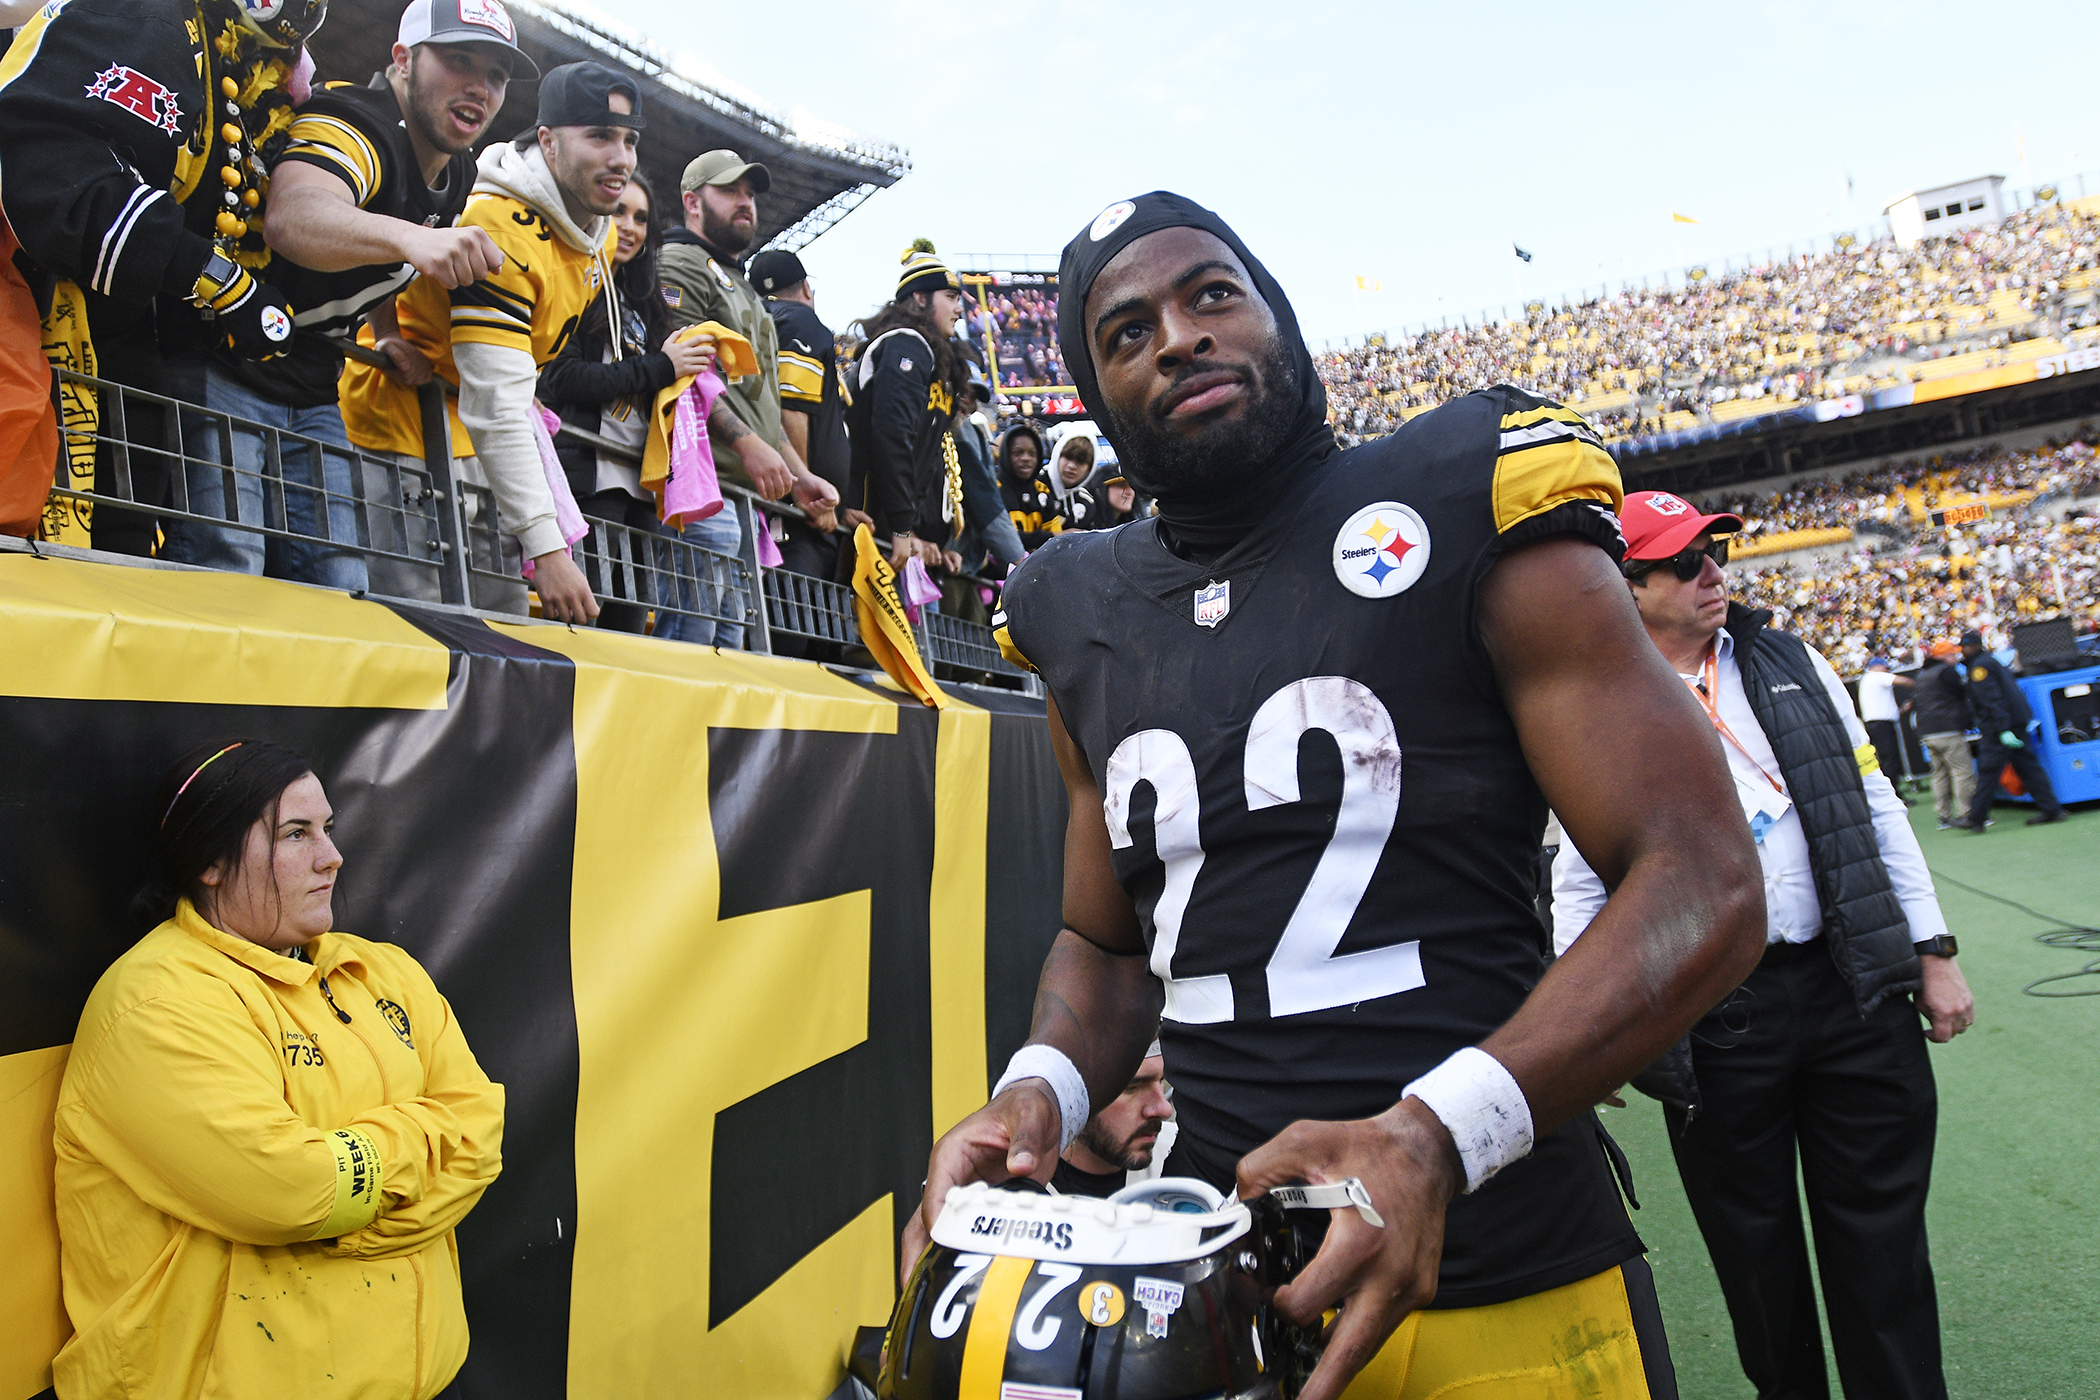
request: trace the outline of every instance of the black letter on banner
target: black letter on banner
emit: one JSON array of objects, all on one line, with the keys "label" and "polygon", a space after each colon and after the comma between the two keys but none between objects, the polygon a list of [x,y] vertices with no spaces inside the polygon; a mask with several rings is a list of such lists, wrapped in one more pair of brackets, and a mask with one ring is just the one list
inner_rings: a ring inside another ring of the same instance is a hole
[{"label": "black letter on banner", "polygon": [[[718,1113],[714,1122],[708,1326],[717,1327],[885,1193],[892,1193],[897,1232],[916,1207],[931,1139],[928,917],[934,838],[935,711],[901,706],[895,736],[784,730],[710,730],[709,800],[721,871],[720,918],[798,905],[862,889],[871,890],[867,1040]],[[832,975],[830,968],[811,967],[811,979]],[[782,1006],[782,1019],[795,1017],[798,1007]]]}]

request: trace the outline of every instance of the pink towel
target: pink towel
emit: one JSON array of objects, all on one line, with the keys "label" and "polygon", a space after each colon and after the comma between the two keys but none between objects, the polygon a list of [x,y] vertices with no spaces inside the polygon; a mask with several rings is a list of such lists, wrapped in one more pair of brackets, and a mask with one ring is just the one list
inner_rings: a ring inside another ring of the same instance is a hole
[{"label": "pink towel", "polygon": [[757,561],[762,568],[778,568],[785,562],[770,529],[770,517],[762,512],[754,512],[754,519],[758,533],[755,541]]},{"label": "pink towel", "polygon": [[662,492],[662,518],[676,529],[688,522],[707,519],[722,510],[724,504],[706,424],[715,401],[725,387],[724,381],[711,370],[699,375],[675,403],[669,458],[669,473]]},{"label": "pink towel", "polygon": [[940,590],[932,581],[920,559],[915,556],[907,560],[902,576],[902,592],[906,611],[912,625],[919,625],[922,606],[938,601],[941,596]]},{"label": "pink towel", "polygon": [[[585,536],[589,529],[574,498],[553,444],[552,432],[561,425],[557,415],[536,406],[535,412],[530,415],[536,443],[555,507],[555,519],[565,545],[572,545]],[[535,566],[531,557],[522,562],[522,574],[529,581],[535,576]]]}]

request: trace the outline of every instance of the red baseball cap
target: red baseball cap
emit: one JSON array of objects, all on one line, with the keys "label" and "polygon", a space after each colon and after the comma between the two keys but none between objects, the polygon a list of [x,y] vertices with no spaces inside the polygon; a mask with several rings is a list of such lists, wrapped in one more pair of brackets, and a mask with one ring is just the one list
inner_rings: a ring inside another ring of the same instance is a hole
[{"label": "red baseball cap", "polygon": [[1687,548],[1698,535],[1709,532],[1721,534],[1742,530],[1743,519],[1730,513],[1704,514],[1685,499],[1665,491],[1653,490],[1626,494],[1619,517],[1626,544],[1626,560],[1664,560]]}]

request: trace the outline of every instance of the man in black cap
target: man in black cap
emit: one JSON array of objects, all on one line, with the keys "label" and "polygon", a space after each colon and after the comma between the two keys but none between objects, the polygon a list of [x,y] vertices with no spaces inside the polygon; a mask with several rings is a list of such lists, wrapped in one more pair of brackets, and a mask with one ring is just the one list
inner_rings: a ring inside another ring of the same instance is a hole
[{"label": "man in black cap", "polygon": [[[633,171],[644,120],[635,79],[605,65],[583,61],[554,68],[541,78],[537,129],[481,152],[477,181],[460,222],[485,231],[503,260],[480,281],[449,288],[435,277],[418,278],[394,300],[400,335],[458,390],[452,447],[462,479],[490,489],[506,532],[518,538],[545,616],[556,621],[589,622],[600,611],[583,574],[568,551],[530,421],[539,368],[555,357],[583,309],[595,298],[608,301],[608,325],[621,323],[604,255],[614,211]],[[404,466],[421,466],[425,446],[414,391],[378,369],[352,361],[342,379],[340,399],[350,440],[371,453],[391,453]],[[374,559],[374,588],[387,593],[433,597],[436,583],[427,571]],[[475,601],[482,606],[521,613],[526,603],[521,585],[475,576]],[[478,570],[496,571],[495,558],[476,558]]]},{"label": "man in black cap", "polygon": [[[1160,514],[1115,531],[1062,533],[1016,571],[994,630],[1049,686],[1051,735],[1071,797],[1062,930],[1045,962],[1032,1034],[983,1108],[937,1143],[906,1258],[957,1181],[1047,1175],[1073,1132],[1131,1080],[1157,1015],[1182,1130],[1167,1168],[1250,1196],[1287,1181],[1361,1179],[1384,1224],[1336,1211],[1317,1257],[1275,1300],[1301,1326],[1342,1305],[1305,1400],[1330,1400],[1367,1364],[1369,1394],[1498,1375],[1607,1395],[1675,1395],[1650,1277],[1590,1108],[1656,1058],[1751,969],[1763,941],[1759,867],[1715,733],[1647,639],[1618,572],[1618,472],[1578,414],[1505,385],[1466,396],[1371,444],[1337,451],[1320,382],[1282,290],[1220,218],[1180,197],[1159,192],[1110,206],[1067,246],[1060,270],[1060,344],[1078,392]],[[1548,970],[1532,896],[1548,798],[1572,839],[1608,869],[1615,893],[1582,943]]]},{"label": "man in black cap", "polygon": [[[384,329],[376,341],[407,385],[429,380],[429,363],[397,334],[390,301],[419,273],[450,288],[474,284],[501,266],[502,256],[484,229],[454,226],[475,179],[474,146],[500,111],[511,75],[536,78],[539,70],[515,44],[515,25],[498,0],[415,0],[403,11],[389,67],[365,86],[329,83],[302,105],[271,171],[270,198],[262,213],[274,257],[270,274],[295,307],[289,351],[253,366],[200,341],[169,364],[177,395],[221,413],[349,447],[336,397],[344,357],[335,340],[357,335],[369,312],[379,312]],[[170,557],[203,566],[293,578],[354,591],[368,587],[367,566],[356,539],[355,500],[365,487],[347,453],[325,455],[329,542],[269,539],[251,531],[174,520],[168,529]],[[183,424],[191,511],[227,517],[219,418],[190,415]],[[251,524],[263,520],[264,435],[234,426],[231,447],[234,464],[250,474],[235,477],[240,517]],[[306,452],[283,452],[287,528],[316,535],[322,500],[302,474],[312,466]]]},{"label": "man in black cap", "polygon": [[1995,656],[1985,649],[1981,633],[1971,629],[1959,637],[1970,706],[1981,736],[1976,759],[1976,787],[1973,801],[1965,819],[1951,824],[1981,834],[1992,824],[1990,813],[2003,771],[2010,764],[2037,805],[2037,813],[2026,821],[2030,826],[2063,822],[2068,816],[2055,796],[2050,778],[2025,741],[2036,720],[2023,692]]},{"label": "man in black cap", "polygon": [[[839,386],[834,335],[815,313],[813,289],[800,259],[790,250],[766,250],[752,258],[748,279],[762,297],[778,338],[777,378],[782,428],[786,439],[811,473],[829,482],[837,493],[845,492],[850,472],[850,453]],[[832,511],[824,510],[814,528],[789,521],[789,539],[782,546],[784,568],[824,578],[831,574],[835,551],[829,537],[836,527]]]},{"label": "man in black cap", "polygon": [[[783,427],[778,333],[763,298],[745,274],[742,259],[758,232],[756,198],[771,187],[767,168],[726,149],[706,152],[689,162],[681,178],[684,225],[667,231],[659,257],[659,275],[674,327],[717,321],[745,337],[756,350],[758,373],[728,380],[709,417],[710,444],[720,480],[752,490],[766,500],[790,495],[813,515],[828,516],[840,497],[835,485],[810,471]],[[724,556],[738,556],[743,546],[739,512],[727,508],[706,519],[687,522],[685,539]],[[742,622],[679,616],[658,634],[692,642],[738,649],[744,643]],[[745,607],[740,593],[724,588],[709,609],[739,619]]]}]

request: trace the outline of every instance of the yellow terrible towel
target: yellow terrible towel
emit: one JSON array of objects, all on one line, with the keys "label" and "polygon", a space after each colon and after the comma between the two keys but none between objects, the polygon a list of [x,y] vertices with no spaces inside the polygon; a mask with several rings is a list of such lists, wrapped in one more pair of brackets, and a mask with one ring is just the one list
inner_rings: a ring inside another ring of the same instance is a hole
[{"label": "yellow terrible towel", "polygon": [[[670,442],[676,402],[695,381],[695,376],[684,376],[657,394],[649,419],[641,476],[642,485],[661,498],[670,473]],[[708,321],[680,329],[671,338],[680,342],[698,336],[712,336],[717,352],[716,375],[724,380],[758,373],[757,353],[748,339],[719,322]]]}]

